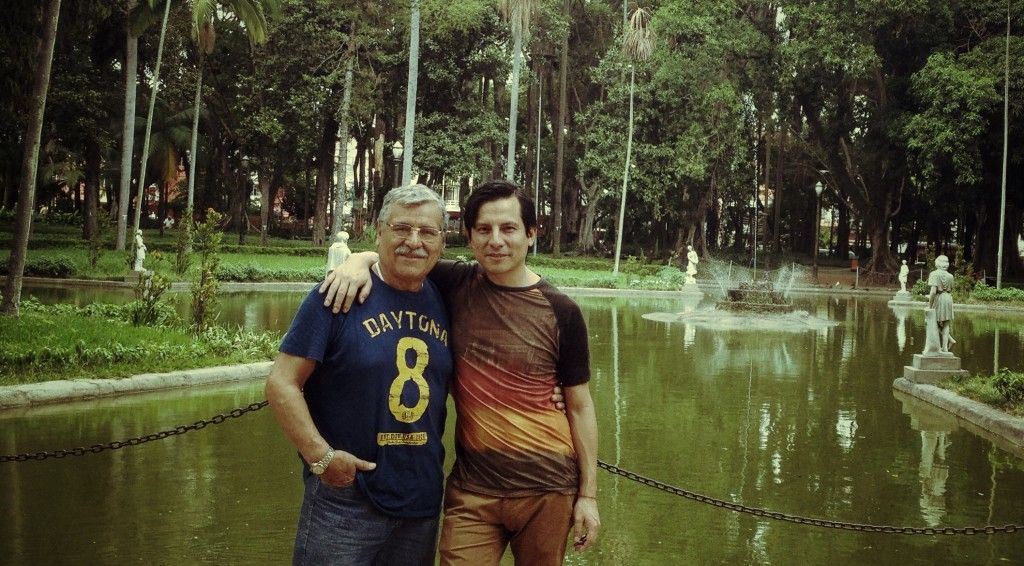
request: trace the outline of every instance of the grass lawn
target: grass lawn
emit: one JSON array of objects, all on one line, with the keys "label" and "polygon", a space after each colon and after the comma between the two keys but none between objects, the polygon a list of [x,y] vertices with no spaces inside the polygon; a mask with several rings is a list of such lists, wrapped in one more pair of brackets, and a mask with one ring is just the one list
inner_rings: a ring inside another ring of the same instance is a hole
[{"label": "grass lawn", "polygon": [[1016,417],[1024,418],[1024,373],[1014,372],[1004,369],[999,374],[993,375],[972,376],[951,381],[941,386],[960,395],[986,404]]},{"label": "grass lawn", "polygon": [[127,377],[144,371],[157,372],[267,360],[272,358],[280,337],[275,333],[234,332],[219,329],[197,338],[185,329],[171,326],[151,327],[135,326],[103,316],[90,315],[88,308],[77,308],[70,305],[43,306],[30,302],[24,302],[21,317],[6,319],[0,327],[0,385],[7,385],[79,378],[112,378]]}]

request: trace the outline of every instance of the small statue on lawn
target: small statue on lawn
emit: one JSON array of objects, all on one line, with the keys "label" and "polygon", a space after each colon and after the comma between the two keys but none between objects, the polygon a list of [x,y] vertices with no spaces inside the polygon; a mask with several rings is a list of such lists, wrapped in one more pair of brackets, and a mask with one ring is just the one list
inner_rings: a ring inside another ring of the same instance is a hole
[{"label": "small statue on lawn", "polygon": [[686,278],[684,284],[696,284],[695,277],[697,270],[697,264],[700,262],[697,254],[693,247],[688,245],[687,247],[688,251],[687,255]]},{"label": "small statue on lawn", "polygon": [[352,253],[347,244],[350,235],[345,231],[339,231],[336,235],[336,240],[329,248],[326,270],[329,274],[335,267],[344,263]]},{"label": "small statue on lawn", "polygon": [[900,293],[908,293],[907,289],[907,285],[909,272],[909,268],[906,260],[903,260],[899,271],[898,278],[901,287],[900,289]]},{"label": "small statue on lawn", "polygon": [[144,271],[143,263],[146,256],[146,247],[143,240],[142,229],[137,229],[135,237],[135,257],[133,267],[133,271]]}]

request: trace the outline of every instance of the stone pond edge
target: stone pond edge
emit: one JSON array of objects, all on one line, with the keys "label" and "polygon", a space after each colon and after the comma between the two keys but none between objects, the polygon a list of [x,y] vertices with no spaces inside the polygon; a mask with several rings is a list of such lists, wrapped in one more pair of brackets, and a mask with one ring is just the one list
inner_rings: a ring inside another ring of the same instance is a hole
[{"label": "stone pond edge", "polygon": [[977,401],[959,395],[951,391],[932,385],[914,383],[900,376],[893,383],[893,388],[944,410],[1001,438],[1019,448],[1024,449],[1024,420]]},{"label": "stone pond edge", "polygon": [[264,378],[269,374],[272,361],[182,370],[163,373],[145,373],[126,378],[62,380],[0,387],[0,411],[9,409],[22,408],[129,394]]}]

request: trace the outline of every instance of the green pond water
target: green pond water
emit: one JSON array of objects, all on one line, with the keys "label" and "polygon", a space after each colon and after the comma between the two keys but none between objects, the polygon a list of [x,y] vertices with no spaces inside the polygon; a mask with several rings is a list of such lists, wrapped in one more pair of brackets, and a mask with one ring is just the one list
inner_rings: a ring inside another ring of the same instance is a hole
[{"label": "green pond water", "polygon": [[[666,483],[726,501],[796,515],[865,524],[924,527],[1024,524],[1024,453],[991,440],[941,410],[894,393],[890,385],[923,344],[923,312],[888,308],[884,299],[797,297],[797,307],[838,325],[804,332],[777,332],[754,325],[727,328],[650,320],[644,314],[680,312],[686,308],[679,299],[576,296],[588,322],[602,460]],[[212,427],[144,445],[79,457],[0,464],[0,564],[288,564],[301,491],[299,461],[266,409]],[[1014,564],[1024,556],[1024,534],[933,536],[862,533],[781,522],[698,503],[600,471],[601,542],[594,550],[566,558],[568,564]],[[249,383],[158,393],[0,413],[0,455],[82,446],[139,436],[204,419],[262,399],[262,383]],[[1024,368],[1024,317],[958,312],[954,329],[965,370],[988,373],[996,366]],[[221,322],[284,331],[303,293],[244,293],[224,296]],[[42,301],[126,300],[127,295],[80,290],[30,289]]]}]

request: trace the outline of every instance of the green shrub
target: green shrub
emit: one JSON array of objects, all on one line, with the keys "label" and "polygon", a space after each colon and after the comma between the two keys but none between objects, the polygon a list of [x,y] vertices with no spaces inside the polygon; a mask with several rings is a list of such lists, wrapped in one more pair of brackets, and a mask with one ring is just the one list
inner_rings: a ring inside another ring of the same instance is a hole
[{"label": "green shrub", "polygon": [[179,223],[175,240],[175,273],[182,275],[187,271],[191,263],[191,243],[193,210],[189,207],[185,212],[180,223]]},{"label": "green shrub", "polygon": [[212,326],[217,317],[217,293],[219,289],[219,282],[217,275],[220,248],[223,235],[218,226],[223,216],[212,209],[208,209],[206,221],[196,224],[192,236],[192,249],[199,259],[197,279],[192,286],[192,328],[197,333],[203,333]]},{"label": "green shrub", "polygon": [[170,287],[169,281],[160,275],[150,272],[149,276],[139,274],[139,281],[135,288],[136,299],[124,306],[124,318],[134,326],[163,326],[176,325],[178,321],[177,314],[173,307],[162,300],[164,294]]},{"label": "green shrub", "polygon": [[1004,398],[1006,402],[1011,404],[1024,403],[1024,373],[1013,372],[1003,367],[992,379],[992,385],[1000,394]]},{"label": "green shrub", "polygon": [[[50,258],[44,257],[31,259],[26,262],[23,275],[34,277],[65,278],[69,278],[78,273],[78,267],[68,256],[60,255]],[[0,263],[0,274],[7,275],[8,263],[5,261]]]},{"label": "green shrub", "polygon": [[1024,303],[1024,289],[1010,288],[1004,288],[998,289],[989,286],[982,281],[978,281],[975,285],[970,295],[972,299],[985,302],[1020,302]]}]

